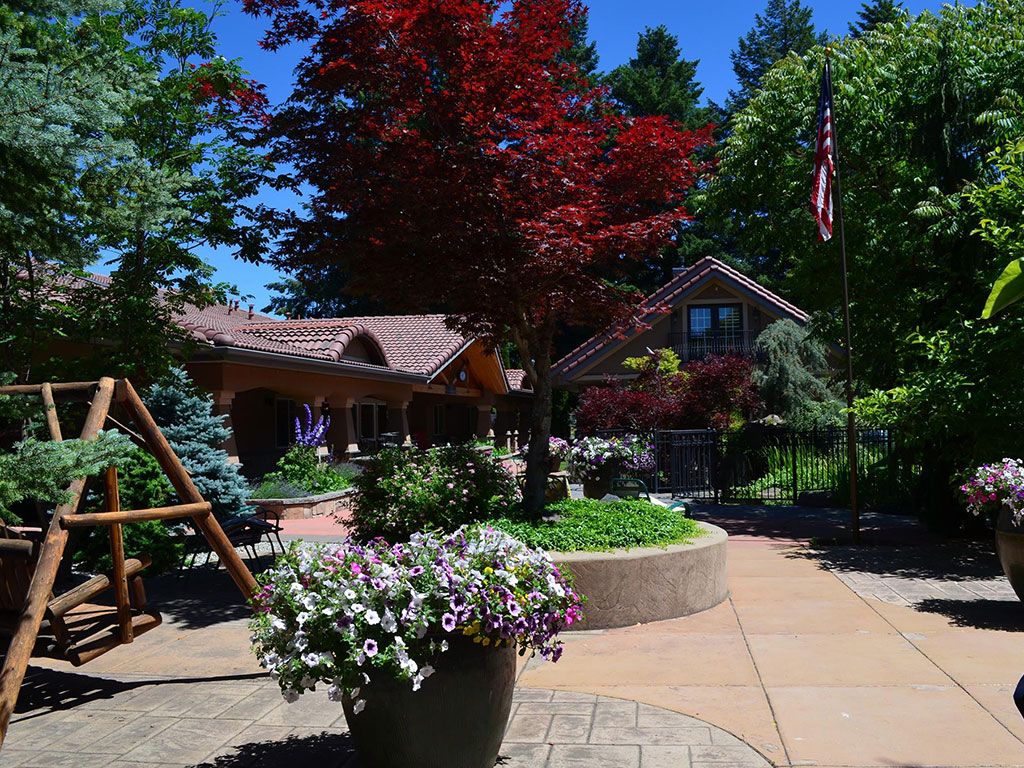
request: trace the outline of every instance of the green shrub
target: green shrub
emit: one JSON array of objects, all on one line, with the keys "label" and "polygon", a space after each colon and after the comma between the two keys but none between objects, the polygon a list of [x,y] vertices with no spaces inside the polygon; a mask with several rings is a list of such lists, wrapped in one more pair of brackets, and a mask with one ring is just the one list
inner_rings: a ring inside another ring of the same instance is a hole
[{"label": "green shrub", "polygon": [[268,474],[260,482],[251,486],[250,499],[291,499],[307,497],[313,495],[304,488],[295,485]]},{"label": "green shrub", "polygon": [[174,489],[156,460],[149,452],[136,447],[129,457],[120,467],[118,473],[120,503],[121,509],[140,509],[167,506],[175,503],[176,498]]},{"label": "green shrub", "polygon": [[357,492],[351,521],[357,537],[364,539],[381,536],[393,541],[406,540],[413,532],[429,530],[452,531],[464,524],[509,514],[518,503],[519,491],[513,477],[492,458],[484,456],[471,444],[436,448],[423,451],[412,448],[385,448],[376,455],[354,482]]},{"label": "green shrub", "polygon": [[[148,554],[152,559],[152,563],[144,573],[150,576],[165,572],[174,568],[180,563],[183,551],[183,543],[174,537],[169,526],[162,521],[154,520],[122,525],[125,553],[125,557],[136,557],[142,554]],[[84,569],[91,571],[109,571],[112,567],[108,528],[104,526],[91,529],[75,554],[75,562]]]},{"label": "green shrub", "polygon": [[266,474],[257,492],[290,492],[294,489],[299,489],[304,492],[292,496],[258,495],[255,498],[288,498],[327,493],[343,490],[351,487],[353,478],[360,472],[357,466],[350,464],[333,464],[320,462],[314,447],[293,444],[277,463],[277,471]]},{"label": "green shrub", "polygon": [[545,510],[546,518],[542,520],[529,519],[521,516],[509,516],[489,520],[488,524],[509,534],[532,547],[561,552],[583,550],[600,551],[625,548],[663,546],[687,541],[702,534],[696,522],[675,511],[638,499],[604,502],[593,499],[570,499],[548,505]]}]

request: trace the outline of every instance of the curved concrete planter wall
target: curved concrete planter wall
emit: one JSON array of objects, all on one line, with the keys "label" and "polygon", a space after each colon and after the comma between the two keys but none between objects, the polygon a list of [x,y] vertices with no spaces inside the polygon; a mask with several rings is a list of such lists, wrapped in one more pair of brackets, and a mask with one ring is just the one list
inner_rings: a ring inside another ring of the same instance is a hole
[{"label": "curved concrete planter wall", "polygon": [[715,606],[727,598],[726,563],[727,532],[716,526],[700,522],[704,534],[688,544],[673,545],[666,548],[643,548],[605,552],[551,553],[558,567],[572,572],[576,589],[587,598],[584,608],[584,621],[570,628],[574,630],[614,628],[690,615]]},{"label": "curved concrete planter wall", "polygon": [[250,499],[248,503],[276,515],[281,519],[297,519],[308,518],[347,512],[350,506],[351,498],[355,493],[354,489],[349,489],[312,496],[287,499]]}]

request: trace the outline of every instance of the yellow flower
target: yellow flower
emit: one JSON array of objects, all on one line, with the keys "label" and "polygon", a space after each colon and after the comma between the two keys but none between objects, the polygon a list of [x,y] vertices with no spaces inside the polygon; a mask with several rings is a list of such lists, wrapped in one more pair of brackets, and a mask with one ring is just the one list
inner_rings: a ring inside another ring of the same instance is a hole
[{"label": "yellow flower", "polygon": [[484,637],[482,640],[482,645],[485,646],[489,646],[491,641],[490,642],[490,638]]}]

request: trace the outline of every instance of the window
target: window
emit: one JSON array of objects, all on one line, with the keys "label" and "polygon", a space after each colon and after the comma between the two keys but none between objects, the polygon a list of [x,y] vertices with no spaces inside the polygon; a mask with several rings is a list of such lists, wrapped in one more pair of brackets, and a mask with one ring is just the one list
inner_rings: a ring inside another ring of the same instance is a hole
[{"label": "window", "polygon": [[275,423],[276,429],[275,444],[277,448],[287,448],[294,442],[295,426],[295,419],[297,410],[295,401],[287,398],[276,398],[275,403]]},{"label": "window", "polygon": [[726,335],[738,334],[742,329],[742,304],[729,304],[727,305],[697,305],[688,307],[688,330],[691,338],[704,336],[716,332]]},{"label": "window", "polygon": [[445,426],[446,406],[442,404],[438,404],[434,406],[433,418],[434,424],[434,435],[439,436],[445,434]]}]

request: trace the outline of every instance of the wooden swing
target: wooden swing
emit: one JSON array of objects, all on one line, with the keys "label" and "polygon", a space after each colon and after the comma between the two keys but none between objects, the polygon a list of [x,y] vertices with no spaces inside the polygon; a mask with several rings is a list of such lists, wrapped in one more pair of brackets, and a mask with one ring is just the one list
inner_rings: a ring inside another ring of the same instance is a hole
[{"label": "wooden swing", "polygon": [[[2,746],[31,656],[65,659],[77,667],[161,624],[160,614],[147,609],[140,572],[150,563],[147,556],[125,560],[121,525],[140,521],[190,518],[195,529],[202,533],[246,599],[254,594],[257,584],[189,476],[131,384],[125,379],[102,378],[97,382],[50,383],[0,387],[0,394],[40,396],[52,441],[63,440],[55,406],[55,398],[85,399],[90,405],[81,433],[81,440],[92,440],[108,420],[154,456],[173,486],[182,503],[167,507],[136,510],[120,510],[116,468],[107,469],[104,478],[105,512],[78,513],[88,478],[74,478],[68,487],[69,502],[57,506],[45,534],[34,539],[0,525],[0,634],[11,637],[0,675],[0,742]],[[113,568],[111,574],[99,575],[61,595],[53,596],[53,588],[71,529],[103,525],[109,528]],[[133,433],[110,415],[110,408],[116,402],[138,430]],[[113,589],[114,607],[92,602],[100,595]]]}]

